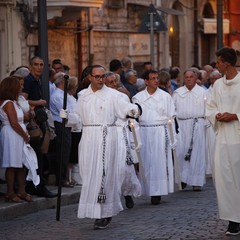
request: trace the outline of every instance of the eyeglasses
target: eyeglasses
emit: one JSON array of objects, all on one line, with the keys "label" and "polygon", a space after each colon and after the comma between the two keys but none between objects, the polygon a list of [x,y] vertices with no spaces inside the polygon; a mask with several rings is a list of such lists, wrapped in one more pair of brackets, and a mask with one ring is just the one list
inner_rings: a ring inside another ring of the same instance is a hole
[{"label": "eyeglasses", "polygon": [[101,75],[95,75],[95,76],[91,74],[89,74],[97,80],[103,79],[107,76],[105,74]]}]

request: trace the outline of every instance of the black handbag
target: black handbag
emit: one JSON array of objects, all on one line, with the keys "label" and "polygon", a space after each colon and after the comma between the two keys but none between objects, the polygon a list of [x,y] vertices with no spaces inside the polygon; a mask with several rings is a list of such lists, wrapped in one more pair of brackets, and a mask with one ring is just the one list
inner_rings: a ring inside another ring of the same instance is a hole
[{"label": "black handbag", "polygon": [[35,116],[35,118],[34,118],[37,124],[40,125],[41,125],[48,120],[48,116],[46,112],[44,107],[40,106],[38,106],[34,108]]}]

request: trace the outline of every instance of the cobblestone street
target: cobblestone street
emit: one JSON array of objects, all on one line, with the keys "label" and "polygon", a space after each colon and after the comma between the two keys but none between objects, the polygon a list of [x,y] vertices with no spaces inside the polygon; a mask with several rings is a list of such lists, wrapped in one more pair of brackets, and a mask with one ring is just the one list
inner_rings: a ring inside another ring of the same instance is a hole
[{"label": "cobblestone street", "polygon": [[77,219],[77,204],[61,207],[60,221],[56,221],[56,209],[51,209],[42,211],[13,219],[8,221],[0,222],[0,239],[3,240],[36,240],[40,239],[63,240],[70,240],[74,239],[87,240],[106,240],[110,239],[119,240],[133,240],[188,239],[194,240],[207,239],[223,240],[228,239],[240,239],[240,236],[232,237],[227,237],[224,233],[229,222],[219,220],[218,218],[215,191],[212,183],[212,179],[207,179],[207,183],[202,192],[193,192],[191,186],[180,192],[176,192],[167,196],[163,196],[161,204],[156,206],[150,205],[150,197],[142,197],[135,200],[135,205],[133,209],[127,209],[123,211],[117,216],[115,216],[107,229],[103,230],[93,230],[93,219]]}]

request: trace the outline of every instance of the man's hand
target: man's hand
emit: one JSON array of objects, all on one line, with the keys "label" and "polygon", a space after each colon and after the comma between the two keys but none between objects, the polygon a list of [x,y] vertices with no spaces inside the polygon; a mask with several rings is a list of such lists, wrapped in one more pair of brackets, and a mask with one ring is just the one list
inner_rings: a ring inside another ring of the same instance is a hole
[{"label": "man's hand", "polygon": [[61,109],[60,112],[60,117],[63,119],[67,119],[68,117],[68,110],[66,109]]},{"label": "man's hand", "polygon": [[39,100],[39,105],[44,107],[44,105],[45,107],[47,103],[46,100],[42,99]]},{"label": "man's hand", "polygon": [[134,118],[135,119],[139,117],[139,111],[134,109],[132,111],[131,109],[128,113],[128,115],[130,118]]},{"label": "man's hand", "polygon": [[222,113],[218,113],[216,116],[216,120],[222,122],[229,122],[233,121],[238,120],[237,115],[235,114],[230,113],[226,112]]},{"label": "man's hand", "polygon": [[137,152],[140,152],[142,145],[140,142],[135,148],[136,153]]}]

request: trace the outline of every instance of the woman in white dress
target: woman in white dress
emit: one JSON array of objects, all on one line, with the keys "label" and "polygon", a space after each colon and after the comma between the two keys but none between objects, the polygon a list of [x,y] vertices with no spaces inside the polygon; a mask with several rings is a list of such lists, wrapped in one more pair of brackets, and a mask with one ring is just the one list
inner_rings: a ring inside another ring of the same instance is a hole
[{"label": "woman in white dress", "polygon": [[[32,197],[25,192],[25,170],[23,166],[23,150],[24,142],[28,143],[30,139],[25,126],[23,122],[24,115],[22,110],[17,102],[20,90],[21,90],[21,85],[18,78],[12,77],[7,77],[1,81],[0,88],[0,119],[2,123],[0,135],[0,167],[6,169],[7,192],[5,197],[6,201],[14,202],[18,203],[24,200],[30,202],[32,201]],[[18,193],[14,192],[15,175],[18,186]]]}]

